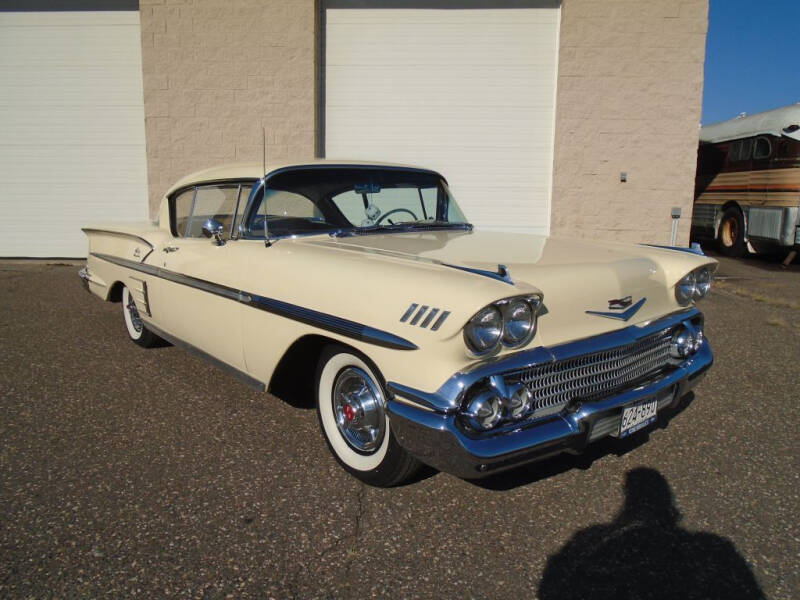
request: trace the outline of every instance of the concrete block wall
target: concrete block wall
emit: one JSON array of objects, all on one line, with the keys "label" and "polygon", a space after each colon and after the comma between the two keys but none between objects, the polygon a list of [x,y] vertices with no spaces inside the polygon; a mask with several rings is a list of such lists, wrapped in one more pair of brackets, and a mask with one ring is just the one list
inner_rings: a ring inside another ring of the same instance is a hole
[{"label": "concrete block wall", "polygon": [[262,161],[262,126],[266,127],[268,162],[314,156],[315,142],[316,75],[315,24],[315,0],[140,0],[140,6],[150,213],[154,216],[163,193],[178,179],[196,170],[227,162]]},{"label": "concrete block wall", "polygon": [[[676,206],[682,207],[678,243],[688,244],[702,99],[708,0],[564,0],[562,6],[557,92],[551,234],[639,242],[668,243],[671,223],[670,208]],[[627,183],[619,182],[622,171],[627,172]]]}]

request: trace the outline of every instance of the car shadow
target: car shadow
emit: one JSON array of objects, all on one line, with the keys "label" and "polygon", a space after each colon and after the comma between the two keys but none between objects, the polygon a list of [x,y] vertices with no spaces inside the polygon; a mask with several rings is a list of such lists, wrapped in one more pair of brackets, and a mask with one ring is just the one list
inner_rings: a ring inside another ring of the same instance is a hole
[{"label": "car shadow", "polygon": [[760,599],[765,597],[750,567],[729,539],[707,532],[691,532],[679,526],[681,515],[668,482],[658,471],[650,468],[637,468],[626,473],[624,486],[625,500],[620,512],[610,523],[595,525],[577,532],[558,553],[549,557],[538,590],[540,600],[603,599],[625,599],[646,598],[651,600],[688,599],[694,598],[707,600]]},{"label": "car shadow", "polygon": [[561,454],[552,458],[528,464],[481,479],[471,480],[474,485],[490,490],[503,491],[530,484],[576,469],[581,470],[588,470],[595,461],[609,455],[622,456],[636,449],[648,441],[652,431],[667,429],[673,419],[685,410],[695,398],[694,392],[689,392],[680,402],[676,408],[661,413],[657,421],[653,426],[622,439],[606,437],[589,444],[581,454]]}]

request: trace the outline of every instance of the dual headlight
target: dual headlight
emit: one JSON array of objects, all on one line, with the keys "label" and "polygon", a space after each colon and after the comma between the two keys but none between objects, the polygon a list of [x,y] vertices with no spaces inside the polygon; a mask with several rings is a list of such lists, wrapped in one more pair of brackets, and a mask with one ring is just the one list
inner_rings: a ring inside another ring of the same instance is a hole
[{"label": "dual headlight", "polygon": [[463,330],[464,340],[469,354],[474,357],[481,357],[496,353],[503,346],[510,348],[522,346],[531,340],[536,333],[537,316],[542,300],[537,294],[500,300],[482,309],[469,320]]},{"label": "dual headlight", "polygon": [[706,296],[710,290],[713,272],[713,266],[705,266],[690,272],[681,279],[675,286],[675,293],[676,299],[681,306],[685,306],[694,300],[699,300]]}]

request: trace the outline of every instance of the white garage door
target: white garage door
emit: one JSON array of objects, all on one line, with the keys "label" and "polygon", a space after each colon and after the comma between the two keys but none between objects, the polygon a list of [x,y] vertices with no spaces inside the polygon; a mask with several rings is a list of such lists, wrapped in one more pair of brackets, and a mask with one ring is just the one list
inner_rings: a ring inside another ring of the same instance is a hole
[{"label": "white garage door", "polygon": [[0,13],[0,223],[0,256],[59,257],[78,257],[87,255],[87,240],[79,228],[93,222],[147,218],[146,164],[139,13],[135,11],[105,12],[46,12]]},{"label": "white garage door", "polygon": [[469,220],[484,228],[548,233],[549,229],[559,20],[558,3],[548,2],[391,1],[387,3],[350,0],[329,0],[326,12],[325,78],[325,153],[328,158],[354,158],[405,162],[431,167],[444,173]]}]

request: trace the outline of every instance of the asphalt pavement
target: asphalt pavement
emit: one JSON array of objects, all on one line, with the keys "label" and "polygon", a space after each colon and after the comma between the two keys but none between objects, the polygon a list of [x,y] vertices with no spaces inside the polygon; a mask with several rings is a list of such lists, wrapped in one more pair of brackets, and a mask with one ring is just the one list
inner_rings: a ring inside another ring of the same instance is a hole
[{"label": "asphalt pavement", "polygon": [[76,266],[6,260],[0,271],[0,597],[51,597],[500,598],[797,598],[800,594],[800,480],[798,394],[800,384],[800,266],[782,270],[775,262],[723,260],[719,283],[702,305],[717,362],[684,410],[658,427],[627,442],[603,441],[582,456],[563,456],[474,483],[426,470],[414,483],[391,489],[369,488],[347,475],[327,452],[313,409],[257,392],[175,347],[144,350],[127,340],[119,304],[104,303],[81,289]]}]

